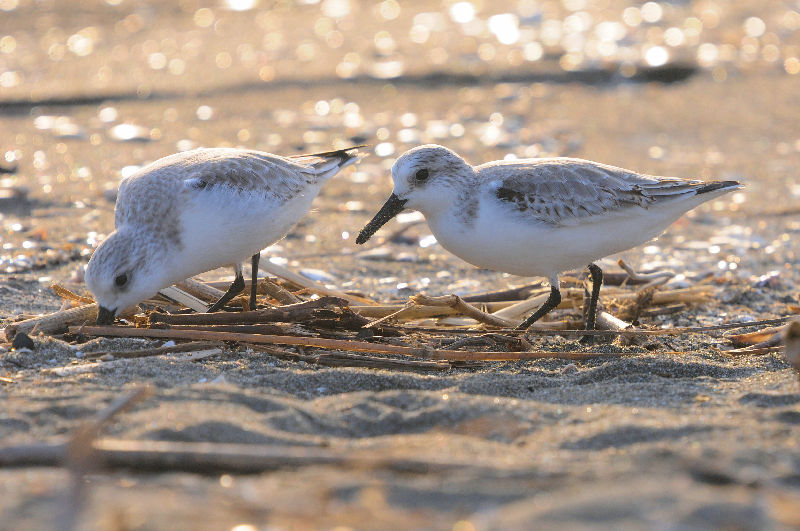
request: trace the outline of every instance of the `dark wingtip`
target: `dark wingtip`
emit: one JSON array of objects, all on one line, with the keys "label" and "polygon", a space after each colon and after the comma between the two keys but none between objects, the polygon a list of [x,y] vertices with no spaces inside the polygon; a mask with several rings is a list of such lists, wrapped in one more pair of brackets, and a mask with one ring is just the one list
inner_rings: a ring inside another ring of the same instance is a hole
[{"label": "dark wingtip", "polygon": [[351,151],[370,146],[369,144],[360,144],[341,149],[315,153],[293,155],[292,158],[315,157],[335,157],[340,158],[343,163],[359,156],[359,153],[350,153]]},{"label": "dark wingtip", "polygon": [[731,189],[740,188],[743,186],[737,181],[730,180],[728,181],[717,181],[705,183],[696,189],[696,194],[701,194],[723,189]]}]

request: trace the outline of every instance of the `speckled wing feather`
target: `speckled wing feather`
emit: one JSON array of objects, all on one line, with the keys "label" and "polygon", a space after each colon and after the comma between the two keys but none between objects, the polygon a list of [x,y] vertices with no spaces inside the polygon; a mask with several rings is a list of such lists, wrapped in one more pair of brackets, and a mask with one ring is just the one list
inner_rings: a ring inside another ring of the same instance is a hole
[{"label": "speckled wing feather", "polygon": [[[150,219],[161,225],[170,221],[163,217],[171,215],[163,207],[165,200],[179,201],[182,194],[202,193],[221,186],[237,191],[285,197],[291,197],[302,190],[304,186],[317,180],[317,172],[313,166],[294,160],[256,151],[215,148],[194,150],[165,157],[154,162],[123,181],[120,185],[114,223],[119,226],[130,220],[142,221]],[[153,201],[142,201],[143,197],[150,197]],[[128,200],[134,196],[137,200]]]},{"label": "speckled wing feather", "polygon": [[688,194],[693,195],[703,182],[664,177],[653,177],[639,174],[619,168],[579,159],[561,158],[500,161],[477,167],[482,182],[489,182],[497,199],[516,208],[520,214],[550,225],[568,225],[584,221],[592,216],[613,214],[634,206],[646,208],[655,203]]},{"label": "speckled wing feather", "polygon": [[316,181],[316,173],[313,167],[290,159],[260,152],[239,150],[226,152],[207,150],[202,157],[192,157],[180,166],[183,170],[183,180],[197,180],[201,182],[191,183],[195,189],[211,189],[218,186],[223,186],[249,193],[260,193],[284,196],[292,195],[303,186]]}]

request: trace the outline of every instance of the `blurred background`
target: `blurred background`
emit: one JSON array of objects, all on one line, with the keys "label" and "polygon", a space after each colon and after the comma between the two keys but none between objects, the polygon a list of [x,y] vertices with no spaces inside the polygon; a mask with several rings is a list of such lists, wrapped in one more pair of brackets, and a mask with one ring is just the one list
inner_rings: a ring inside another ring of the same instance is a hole
[{"label": "blurred background", "polygon": [[[287,240],[272,249],[273,261],[328,270],[331,283],[397,295],[441,281],[441,290],[468,291],[490,278],[444,253],[421,227],[411,229],[412,241],[359,257],[352,238],[391,189],[388,171],[395,157],[412,146],[432,142],[447,145],[475,163],[506,157],[577,156],[655,174],[745,181],[749,187],[698,210],[701,222],[688,237],[674,230],[637,260],[651,266],[687,262],[739,276],[763,274],[767,262],[782,271],[796,260],[790,241],[800,228],[788,213],[800,198],[800,99],[800,1],[702,1],[636,2],[621,0],[418,1],[308,0],[56,1],[0,0],[0,162],[2,169],[3,272],[46,285],[54,278],[67,278],[112,227],[113,200],[120,179],[161,156],[201,146],[241,146],[287,155],[368,142],[371,157],[327,185],[313,212]],[[418,263],[414,279],[399,278],[410,260]],[[354,282],[353,272],[370,274]],[[419,221],[413,214],[400,221]]]},{"label": "blurred background", "polygon": [[[115,196],[121,179],[162,156],[198,147],[239,146],[288,155],[367,143],[369,156],[328,182],[304,220],[264,257],[336,288],[405,303],[413,293],[460,294],[501,289],[528,281],[473,267],[441,249],[418,213],[405,212],[361,248],[352,240],[391,192],[390,166],[403,151],[424,142],[443,143],[476,164],[496,159],[557,156],[581,157],[656,175],[743,181],[746,189],[711,201],[681,218],[659,239],[622,254],[637,270],[673,269],[670,288],[713,284],[714,300],[644,321],[654,328],[764,319],[796,313],[800,296],[800,0],[685,0],[637,2],[626,0],[374,0],[146,0],[0,0],[0,320],[56,311],[63,303],[49,288],[54,282],[83,293],[82,271],[95,245],[112,231]],[[140,440],[239,442],[318,447],[362,455],[363,450],[474,462],[477,467],[372,469],[361,465],[294,467],[261,475],[108,473],[86,476],[91,498],[85,529],[256,528],[245,522],[268,522],[272,529],[481,529],[588,528],[609,521],[608,528],[753,529],[798,528],[800,461],[797,450],[798,383],[780,354],[731,356],[723,334],[666,337],[655,352],[581,362],[550,360],[494,364],[433,374],[317,366],[243,349],[196,364],[158,357],[74,365],[83,351],[52,339],[36,355],[0,352],[0,438],[3,444],[61,441],[100,408],[142,382],[152,382],[158,396],[108,425],[108,436]],[[0,485],[1,528],[61,528],[64,505],[76,508],[76,482],[62,469],[5,468]],[[88,348],[115,351],[130,344],[102,338]],[[571,349],[560,338],[540,339],[543,350]],[[600,262],[605,271],[619,270],[614,257]],[[231,274],[228,269],[205,274],[207,279]]]}]

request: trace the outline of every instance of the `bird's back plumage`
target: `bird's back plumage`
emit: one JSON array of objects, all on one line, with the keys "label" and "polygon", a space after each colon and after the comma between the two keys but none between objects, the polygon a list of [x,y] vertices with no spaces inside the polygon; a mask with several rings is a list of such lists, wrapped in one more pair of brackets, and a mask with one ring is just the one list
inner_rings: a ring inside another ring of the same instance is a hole
[{"label": "bird's back plumage", "polygon": [[552,158],[492,162],[475,168],[481,184],[488,187],[497,200],[516,211],[518,215],[535,222],[556,226],[577,224],[588,222],[595,216],[626,215],[631,207],[649,208],[658,206],[681,198],[685,199],[700,193],[738,186],[736,182],[713,183],[669,177],[659,177],[639,174],[617,167],[580,159],[568,158]]}]

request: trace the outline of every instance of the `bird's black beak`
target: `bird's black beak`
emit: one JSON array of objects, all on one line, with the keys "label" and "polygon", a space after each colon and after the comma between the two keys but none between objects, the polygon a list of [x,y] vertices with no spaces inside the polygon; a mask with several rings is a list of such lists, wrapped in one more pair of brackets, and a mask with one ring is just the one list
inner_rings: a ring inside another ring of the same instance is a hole
[{"label": "bird's black beak", "polygon": [[407,199],[400,199],[394,192],[387,200],[376,215],[373,218],[360,232],[356,240],[356,244],[363,244],[379,229],[404,209]]},{"label": "bird's black beak", "polygon": [[102,306],[99,306],[97,319],[96,322],[97,325],[111,325],[115,319],[116,309],[110,310]]}]

